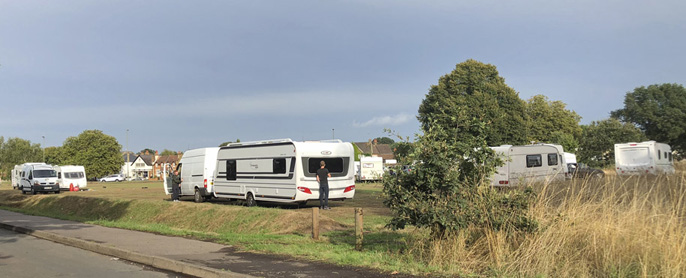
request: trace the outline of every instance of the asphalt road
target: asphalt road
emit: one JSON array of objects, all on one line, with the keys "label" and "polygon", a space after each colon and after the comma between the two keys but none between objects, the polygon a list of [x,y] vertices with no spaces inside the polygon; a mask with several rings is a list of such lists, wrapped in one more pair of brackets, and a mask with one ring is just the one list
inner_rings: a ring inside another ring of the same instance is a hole
[{"label": "asphalt road", "polygon": [[96,277],[100,278],[113,277],[185,277],[175,273],[165,272],[160,270],[87,251],[40,239],[24,234],[20,234],[0,228],[0,277]]}]

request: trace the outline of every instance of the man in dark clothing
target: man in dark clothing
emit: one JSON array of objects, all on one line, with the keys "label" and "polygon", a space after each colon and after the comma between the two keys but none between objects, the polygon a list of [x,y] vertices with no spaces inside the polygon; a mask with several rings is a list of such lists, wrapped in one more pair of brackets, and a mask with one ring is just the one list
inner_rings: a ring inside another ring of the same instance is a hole
[{"label": "man in dark clothing", "polygon": [[317,170],[317,180],[319,183],[319,193],[320,209],[329,210],[328,201],[329,193],[328,178],[331,176],[327,168],[325,168],[325,162],[321,160],[320,165],[320,169]]},{"label": "man in dark clothing", "polygon": [[180,184],[182,181],[180,176],[178,170],[176,170],[172,173],[171,178],[172,196],[172,200],[175,202],[179,202],[180,194]]}]

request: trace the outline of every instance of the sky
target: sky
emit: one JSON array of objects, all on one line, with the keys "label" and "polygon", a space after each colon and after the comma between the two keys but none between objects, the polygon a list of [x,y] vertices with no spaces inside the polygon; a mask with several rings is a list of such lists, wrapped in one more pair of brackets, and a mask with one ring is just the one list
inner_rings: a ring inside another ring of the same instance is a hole
[{"label": "sky", "polygon": [[61,146],[66,138],[80,134],[84,130],[96,129],[115,137],[125,150],[139,151],[145,148],[179,150],[216,146],[225,141],[248,141],[283,138],[298,140],[340,139],[351,143],[389,135],[383,129],[411,138],[420,131],[416,117],[418,108],[430,87],[462,61],[473,59],[496,66],[503,79],[525,100],[539,93],[563,102],[582,117],[581,125],[608,118],[611,111],[622,108],[625,94],[641,86],[666,83],[686,84],[686,1],[583,0],[463,1],[333,1],[179,1],[159,0],[137,1],[62,1],[0,0],[0,136],[22,138],[46,146]]}]

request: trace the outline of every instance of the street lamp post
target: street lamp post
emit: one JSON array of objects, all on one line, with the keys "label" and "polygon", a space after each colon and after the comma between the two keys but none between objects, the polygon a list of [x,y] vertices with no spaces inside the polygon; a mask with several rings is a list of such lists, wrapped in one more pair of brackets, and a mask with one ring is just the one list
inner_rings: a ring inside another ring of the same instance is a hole
[{"label": "street lamp post", "polygon": [[126,154],[127,158],[126,165],[126,175],[125,173],[126,178],[129,178],[129,174],[130,172],[129,167],[130,162],[129,164],[130,159],[129,157],[130,155],[128,147],[129,141],[129,129],[126,129]]},{"label": "street lamp post", "polygon": [[45,157],[45,136],[42,136],[43,142],[43,147],[42,145],[43,153],[43,162],[46,162]]},{"label": "street lamp post", "polygon": [[332,139],[335,139],[335,129],[332,128]]}]

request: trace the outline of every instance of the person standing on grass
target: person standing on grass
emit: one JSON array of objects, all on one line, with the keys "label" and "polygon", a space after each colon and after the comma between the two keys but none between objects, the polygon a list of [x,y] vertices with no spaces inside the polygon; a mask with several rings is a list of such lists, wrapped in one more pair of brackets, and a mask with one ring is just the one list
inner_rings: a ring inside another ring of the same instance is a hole
[{"label": "person standing on grass", "polygon": [[182,180],[177,169],[172,173],[171,177],[172,197],[173,202],[179,202],[180,194],[180,184]]},{"label": "person standing on grass", "polygon": [[330,210],[328,203],[329,192],[328,179],[331,176],[327,168],[325,168],[326,165],[324,161],[320,161],[320,169],[317,170],[317,180],[319,184],[319,193],[320,209],[326,210]]}]

